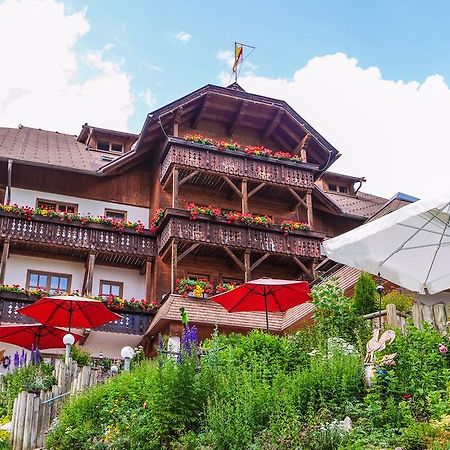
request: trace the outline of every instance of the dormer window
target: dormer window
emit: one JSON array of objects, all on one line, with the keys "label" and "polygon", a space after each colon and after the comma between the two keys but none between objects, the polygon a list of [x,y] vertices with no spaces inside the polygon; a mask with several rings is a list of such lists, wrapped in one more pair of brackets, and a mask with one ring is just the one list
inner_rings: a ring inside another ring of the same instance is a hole
[{"label": "dormer window", "polygon": [[339,192],[342,193],[348,193],[349,191],[348,192],[348,187],[346,186],[339,186]]},{"label": "dormer window", "polygon": [[103,140],[98,140],[97,143],[97,150],[115,153],[122,153],[123,151],[123,145],[118,143],[114,143],[109,141]]},{"label": "dormer window", "polygon": [[329,191],[337,192],[337,185],[331,184],[329,184],[328,187]]}]

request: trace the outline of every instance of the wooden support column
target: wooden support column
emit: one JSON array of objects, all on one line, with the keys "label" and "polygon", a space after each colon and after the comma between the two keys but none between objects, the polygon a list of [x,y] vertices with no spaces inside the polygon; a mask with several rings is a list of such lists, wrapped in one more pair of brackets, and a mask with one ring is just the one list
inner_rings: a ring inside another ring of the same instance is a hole
[{"label": "wooden support column", "polygon": [[92,294],[93,278],[93,274],[95,262],[96,254],[92,252],[90,252],[87,259],[86,263],[84,279],[82,294],[87,296],[91,296]]},{"label": "wooden support column", "polygon": [[179,171],[177,167],[173,167],[172,190],[172,207],[174,208],[178,208],[178,200],[179,180]]},{"label": "wooden support column", "polygon": [[9,256],[10,238],[6,238],[4,241],[3,247],[0,264],[0,284],[4,284],[5,280],[5,275],[6,265],[7,259]]},{"label": "wooden support column", "polygon": [[174,293],[176,292],[177,269],[177,242],[174,240],[172,240],[171,247],[171,292]]},{"label": "wooden support column", "polygon": [[308,190],[306,194],[307,214],[307,220],[310,227],[312,229],[314,228],[313,217],[313,212],[312,195],[312,191],[310,190]]},{"label": "wooden support column", "polygon": [[183,111],[183,107],[181,106],[174,111],[173,125],[172,130],[172,134],[174,137],[178,137],[179,135],[179,125],[181,117]]},{"label": "wooden support column", "polygon": [[242,212],[243,214],[247,214],[248,212],[248,182],[246,178],[245,177],[242,181],[241,187],[242,197]]},{"label": "wooden support column", "polygon": [[251,255],[250,250],[246,249],[244,255],[244,278],[245,282],[250,281],[251,277],[251,261],[250,257]]},{"label": "wooden support column", "polygon": [[151,301],[152,278],[152,262],[151,258],[147,258],[145,265],[145,287],[146,299],[147,301]]}]

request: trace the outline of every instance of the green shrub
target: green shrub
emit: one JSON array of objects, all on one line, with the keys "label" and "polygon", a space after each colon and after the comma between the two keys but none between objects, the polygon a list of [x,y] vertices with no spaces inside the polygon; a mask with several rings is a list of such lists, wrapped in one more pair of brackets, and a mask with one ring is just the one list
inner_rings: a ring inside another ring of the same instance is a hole
[{"label": "green shrub", "polygon": [[9,442],[9,434],[8,432],[4,430],[0,430],[0,450],[8,450],[11,448]]},{"label": "green shrub", "polygon": [[395,304],[397,311],[407,312],[411,311],[412,306],[413,302],[412,298],[403,292],[395,290],[393,290],[388,293],[382,297],[382,306],[385,310],[387,304]]},{"label": "green shrub", "polygon": [[78,366],[88,366],[92,364],[92,358],[90,353],[86,350],[80,347],[80,346],[76,344],[71,347],[71,351],[70,356],[73,361],[77,362]]},{"label": "green shrub", "polygon": [[357,314],[362,315],[371,313],[377,311],[378,308],[376,302],[377,294],[376,289],[376,285],[371,275],[368,273],[362,272],[358,280],[355,285],[354,291],[353,302],[353,306]]},{"label": "green shrub", "polygon": [[22,390],[27,390],[32,392],[42,390],[50,390],[56,381],[53,375],[53,366],[45,363],[41,363],[37,365],[28,365],[21,368],[17,369],[10,373],[3,376],[2,381],[4,386],[5,392],[0,398],[0,416],[11,416],[14,402],[15,399]]}]

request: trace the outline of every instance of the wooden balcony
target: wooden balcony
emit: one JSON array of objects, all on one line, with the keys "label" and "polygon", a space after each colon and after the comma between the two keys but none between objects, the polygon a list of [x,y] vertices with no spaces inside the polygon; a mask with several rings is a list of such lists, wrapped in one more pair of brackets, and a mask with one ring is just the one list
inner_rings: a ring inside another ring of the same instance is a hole
[{"label": "wooden balcony", "polygon": [[41,246],[65,248],[75,250],[94,251],[140,258],[153,257],[156,253],[156,238],[146,230],[140,234],[126,230],[122,231],[114,230],[108,225],[102,224],[86,224],[62,222],[55,218],[35,217],[31,220],[12,214],[0,211],[0,235],[3,239],[8,238],[15,243],[37,244]]},{"label": "wooden balcony", "polygon": [[317,165],[306,163],[299,163],[271,158],[256,157],[240,151],[220,150],[212,146],[202,145],[171,137],[164,148],[161,164],[160,180],[163,184],[170,176],[171,168],[175,165],[188,169],[196,170],[239,178],[245,178],[249,180],[287,186],[304,190],[312,189],[314,185],[314,174],[318,169]]},{"label": "wooden balcony", "polygon": [[[146,312],[134,311],[121,311],[117,312],[122,316],[122,319],[109,323],[94,330],[101,331],[116,333],[139,335],[144,335],[156,311]],[[38,299],[38,297],[32,298],[22,295],[3,292],[0,292],[0,324],[6,323],[23,324],[28,324],[35,323],[34,320],[17,312],[18,309],[29,304]]]},{"label": "wooden balcony", "polygon": [[267,252],[304,258],[320,259],[321,255],[321,245],[324,235],[320,233],[305,231],[292,232],[287,237],[279,227],[266,228],[257,226],[250,226],[242,224],[229,224],[224,220],[212,220],[207,216],[200,215],[197,220],[191,220],[188,211],[172,209],[167,209],[160,227],[161,232],[158,243],[158,248],[161,253],[171,239],[216,245],[240,249],[249,249],[256,252]]}]

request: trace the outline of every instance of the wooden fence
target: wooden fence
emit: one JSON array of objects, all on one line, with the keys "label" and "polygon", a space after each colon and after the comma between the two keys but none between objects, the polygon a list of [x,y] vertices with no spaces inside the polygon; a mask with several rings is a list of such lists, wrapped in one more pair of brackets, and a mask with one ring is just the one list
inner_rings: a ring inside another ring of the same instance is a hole
[{"label": "wooden fence", "polygon": [[450,303],[439,303],[431,305],[414,302],[412,309],[412,315],[397,311],[395,305],[391,304],[386,305],[386,309],[379,312],[378,311],[370,314],[364,315],[363,318],[371,321],[373,327],[377,327],[381,324],[381,328],[391,327],[394,328],[404,328],[407,317],[412,317],[413,323],[417,328],[422,329],[425,321],[441,333],[446,335],[450,333]]},{"label": "wooden fence", "polygon": [[16,399],[14,403],[11,427],[11,444],[12,450],[30,450],[44,447],[45,436],[54,419],[56,418],[61,400],[67,396],[80,392],[87,388],[96,384],[101,381],[100,370],[86,366],[78,367],[77,363],[73,362],[67,367],[63,361],[57,360],[55,363],[55,376],[58,383],[53,386],[51,391],[34,393],[22,391]]}]

